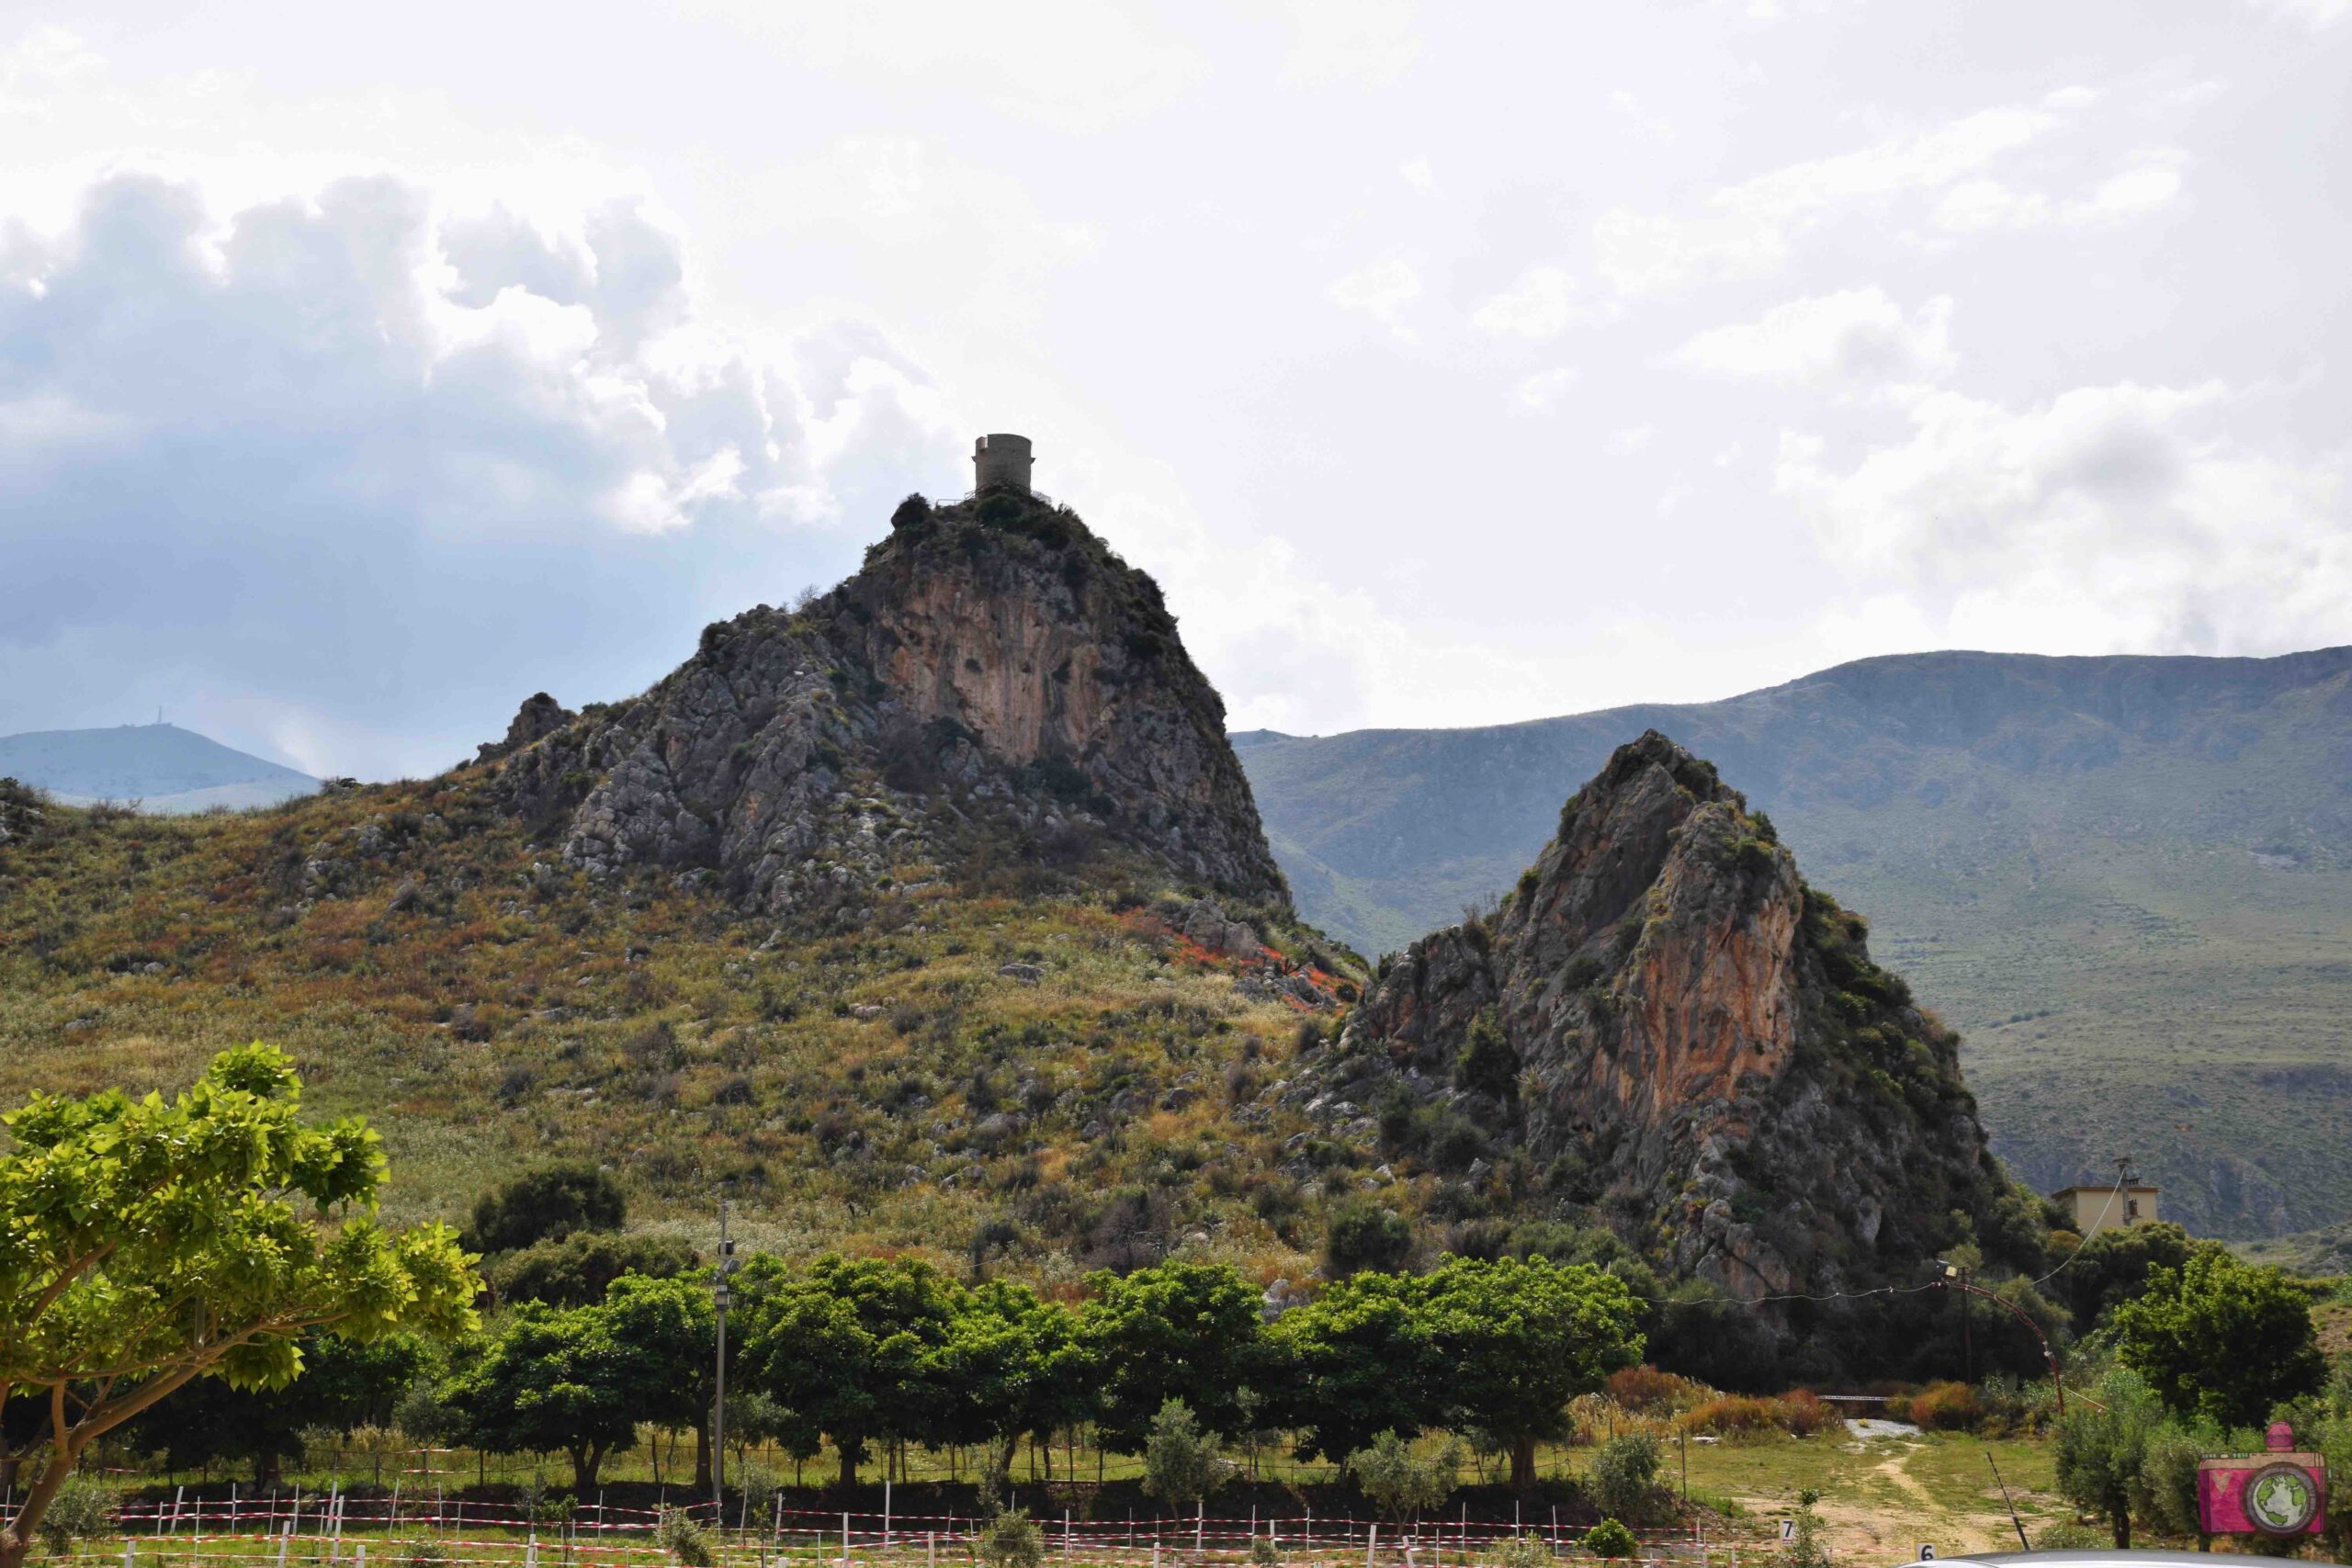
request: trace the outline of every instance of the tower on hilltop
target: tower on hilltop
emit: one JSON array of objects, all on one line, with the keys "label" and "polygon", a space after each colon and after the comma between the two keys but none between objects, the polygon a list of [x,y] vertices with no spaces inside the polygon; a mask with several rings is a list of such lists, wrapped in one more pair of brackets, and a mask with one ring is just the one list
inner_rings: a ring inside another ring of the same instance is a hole
[{"label": "tower on hilltop", "polygon": [[976,491],[1002,486],[1024,492],[1030,491],[1033,463],[1032,443],[1026,436],[1008,434],[989,434],[978,438],[975,450]]}]

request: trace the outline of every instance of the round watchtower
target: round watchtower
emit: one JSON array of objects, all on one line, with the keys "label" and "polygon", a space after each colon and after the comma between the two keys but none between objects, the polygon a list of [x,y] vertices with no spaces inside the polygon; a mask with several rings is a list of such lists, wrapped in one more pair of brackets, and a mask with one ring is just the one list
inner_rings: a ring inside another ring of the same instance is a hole
[{"label": "round watchtower", "polygon": [[1006,486],[1025,492],[1030,491],[1033,463],[1032,444],[1026,436],[1008,434],[989,434],[978,438],[975,450],[976,491]]}]

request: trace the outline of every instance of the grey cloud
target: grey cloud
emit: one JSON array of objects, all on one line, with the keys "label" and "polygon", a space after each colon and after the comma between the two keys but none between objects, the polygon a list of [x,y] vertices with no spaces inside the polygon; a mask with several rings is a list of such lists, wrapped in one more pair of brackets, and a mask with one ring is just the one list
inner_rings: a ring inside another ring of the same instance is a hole
[{"label": "grey cloud", "polygon": [[415,772],[458,755],[535,685],[559,683],[571,701],[624,694],[673,662],[702,620],[837,574],[911,475],[953,484],[956,446],[917,369],[875,335],[846,332],[819,344],[813,378],[721,343],[664,339],[691,317],[677,243],[630,205],[599,208],[559,241],[501,213],[442,225],[431,192],[390,177],[353,179],[218,219],[187,186],[125,174],[93,185],[70,231],[46,239],[17,227],[1,240],[0,397],[0,729],[120,720],[84,705],[96,694],[159,701],[314,765],[364,773]]}]

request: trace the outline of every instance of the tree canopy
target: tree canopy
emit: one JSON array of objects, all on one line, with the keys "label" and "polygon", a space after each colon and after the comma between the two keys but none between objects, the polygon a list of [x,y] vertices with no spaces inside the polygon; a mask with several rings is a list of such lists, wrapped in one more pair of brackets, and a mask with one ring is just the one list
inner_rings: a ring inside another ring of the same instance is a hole
[{"label": "tree canopy", "polygon": [[1485,1261],[1452,1257],[1419,1282],[1432,1357],[1444,1371],[1444,1382],[1453,1426],[1484,1428],[1508,1447],[1512,1456],[1512,1485],[1522,1493],[1533,1488],[1535,1444],[1565,1435],[1568,1400],[1598,1388],[1609,1372],[1638,1362],[1644,1344],[1632,1295],[1620,1279],[1585,1265],[1556,1266],[1540,1258]]},{"label": "tree canopy", "polygon": [[2325,1377],[2325,1362],[2318,1349],[2307,1291],[2275,1269],[2244,1262],[2218,1247],[2199,1247],[2179,1268],[2150,1267],[2146,1292],[2115,1310],[2119,1359],[2143,1377],[2166,1407],[2180,1415],[2199,1415],[2229,1427],[2265,1423],[2275,1404],[2315,1390]]},{"label": "tree canopy", "polygon": [[1229,1435],[1245,1427],[1239,1392],[1259,1382],[1260,1293],[1229,1265],[1171,1261],[1122,1276],[1100,1270],[1087,1278],[1093,1293],[1080,1313],[1080,1340],[1101,1367],[1101,1425],[1104,1444],[1117,1452],[1142,1453],[1152,1422],[1166,1403],[1181,1399],[1208,1432]]},{"label": "tree canopy", "polygon": [[617,1231],[626,1220],[626,1199],[613,1175],[584,1160],[554,1163],[519,1175],[477,1199],[465,1239],[468,1246],[486,1255],[526,1247],[543,1240],[560,1240],[577,1232]]},{"label": "tree canopy", "polygon": [[312,1128],[300,1122],[300,1078],[283,1053],[258,1043],[220,1053],[196,1084],[171,1100],[109,1090],[79,1099],[38,1094],[5,1119],[15,1145],[0,1156],[0,1405],[23,1395],[47,1403],[53,1461],[29,1491],[13,1530],[0,1536],[0,1568],[17,1568],[43,1512],[90,1442],[206,1375],[243,1389],[284,1387],[303,1371],[302,1338],[319,1330],[365,1344],[406,1330],[442,1335],[471,1327],[478,1283],[454,1235],[437,1224],[388,1232],[372,1216],[386,1168],[375,1134],[355,1117]]}]

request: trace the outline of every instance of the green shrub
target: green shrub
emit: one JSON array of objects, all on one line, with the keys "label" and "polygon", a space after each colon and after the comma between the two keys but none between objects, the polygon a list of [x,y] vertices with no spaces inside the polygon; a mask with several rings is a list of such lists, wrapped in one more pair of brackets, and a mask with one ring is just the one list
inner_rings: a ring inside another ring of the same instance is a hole
[{"label": "green shrub", "polygon": [[1046,1555],[1043,1531],[1023,1508],[996,1513],[982,1531],[976,1549],[980,1561],[989,1568],[1039,1568]]},{"label": "green shrub", "polygon": [[1412,1235],[1408,1223],[1400,1215],[1368,1198],[1358,1197],[1344,1201],[1332,1212],[1327,1227],[1326,1261],[1328,1275],[1338,1280],[1365,1269],[1393,1271],[1402,1267],[1411,1251]]},{"label": "green shrub", "polygon": [[2040,1551],[2104,1551],[2111,1549],[2112,1543],[2108,1532],[2071,1519],[2060,1519],[2042,1526],[2033,1533],[2033,1550]]},{"label": "green shrub", "polygon": [[1633,1531],[1624,1524],[1612,1517],[1597,1523],[1587,1534],[1583,1545],[1594,1556],[1605,1559],[1633,1557],[1639,1551],[1639,1543]]},{"label": "green shrub", "polygon": [[38,1533],[51,1555],[65,1555],[76,1541],[95,1539],[106,1533],[114,1520],[115,1498],[94,1478],[77,1473],[68,1477],[51,1501],[38,1528]]},{"label": "green shrub", "polygon": [[717,1557],[717,1545],[711,1531],[681,1508],[665,1507],[659,1517],[655,1534],[656,1544],[686,1568],[710,1568]]},{"label": "green shrub", "polygon": [[446,1568],[450,1560],[448,1551],[442,1541],[430,1536],[411,1540],[402,1547],[399,1560],[402,1568]]},{"label": "green shrub", "polygon": [[1219,1453],[1215,1437],[1203,1432],[1194,1415],[1182,1400],[1166,1400],[1152,1420],[1147,1442],[1142,1486],[1146,1494],[1175,1508],[1200,1503],[1216,1491],[1229,1475],[1231,1468]]},{"label": "green shrub", "polygon": [[1392,1430],[1379,1434],[1371,1444],[1346,1456],[1346,1469],[1368,1500],[1386,1517],[1396,1520],[1437,1506],[1452,1493],[1458,1480],[1463,1453],[1459,1439],[1449,1436],[1440,1449],[1427,1455],[1417,1454],[1410,1440]]},{"label": "green shrub", "polygon": [[1278,1568],[1281,1560],[1273,1539],[1270,1536],[1260,1536],[1253,1533],[1250,1550],[1250,1561],[1259,1568]]},{"label": "green shrub", "polygon": [[1586,1475],[1586,1485],[1595,1504],[1605,1516],[1619,1518],[1645,1517],[1651,1506],[1662,1455],[1657,1438],[1646,1433],[1630,1432],[1612,1437],[1598,1446]]}]

